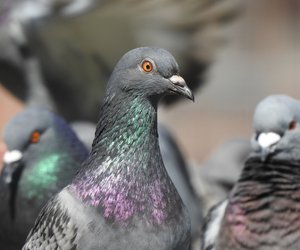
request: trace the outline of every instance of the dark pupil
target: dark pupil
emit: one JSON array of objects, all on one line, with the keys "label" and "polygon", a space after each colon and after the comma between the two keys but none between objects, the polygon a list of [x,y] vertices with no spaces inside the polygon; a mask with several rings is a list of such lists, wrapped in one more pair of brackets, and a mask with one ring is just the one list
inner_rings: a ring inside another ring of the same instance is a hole
[{"label": "dark pupil", "polygon": [[146,66],[147,71],[148,70],[150,69],[150,65],[148,63]]}]

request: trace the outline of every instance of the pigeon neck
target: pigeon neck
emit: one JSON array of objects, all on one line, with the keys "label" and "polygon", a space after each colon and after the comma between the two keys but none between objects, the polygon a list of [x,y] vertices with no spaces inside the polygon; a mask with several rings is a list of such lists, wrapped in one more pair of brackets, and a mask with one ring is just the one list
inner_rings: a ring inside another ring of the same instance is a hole
[{"label": "pigeon neck", "polygon": [[110,156],[112,158],[121,154],[132,153],[132,149],[137,149],[141,147],[146,147],[150,142],[158,146],[157,123],[157,105],[144,98],[137,96],[130,96],[123,97],[120,95],[107,100],[104,104],[101,111],[100,120],[97,126],[95,137],[92,148],[92,155],[96,155],[98,158]]},{"label": "pigeon neck", "polygon": [[157,224],[161,224],[177,216],[176,209],[179,205],[180,212],[182,204],[179,196],[164,167],[161,156],[158,143],[157,126],[157,115],[156,108],[149,101],[141,99],[137,96],[126,100],[118,99],[113,103],[106,103],[103,108],[101,120],[98,125],[92,151],[89,158],[85,163],[85,167],[72,183],[71,188],[77,197],[90,206],[98,207],[105,218],[109,221],[115,222],[122,225],[132,222],[134,218],[141,218],[148,223]]},{"label": "pigeon neck", "polygon": [[[300,191],[300,163],[284,161],[280,160],[271,160],[264,162],[261,161],[259,157],[255,158],[249,158],[246,162],[240,178],[236,184],[231,194],[231,200],[238,203],[243,203],[243,199],[252,197],[254,199],[268,199],[277,193],[284,192],[289,190],[293,187]],[[249,204],[256,205],[250,202]]]},{"label": "pigeon neck", "polygon": [[262,161],[260,157],[250,157],[246,162],[240,178],[238,182],[241,184],[247,182],[255,182],[258,184],[262,184],[271,183],[274,185],[279,184],[276,182],[280,179],[287,181],[291,183],[300,182],[300,161],[293,161],[273,159],[267,159],[266,161]]}]

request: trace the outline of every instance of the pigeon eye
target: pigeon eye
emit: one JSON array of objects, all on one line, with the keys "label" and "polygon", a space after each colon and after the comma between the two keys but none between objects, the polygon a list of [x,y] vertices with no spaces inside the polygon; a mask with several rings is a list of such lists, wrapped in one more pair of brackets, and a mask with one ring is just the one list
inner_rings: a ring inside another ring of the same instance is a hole
[{"label": "pigeon eye", "polygon": [[40,132],[36,131],[34,131],[31,135],[30,142],[33,143],[38,143],[40,139],[40,134],[41,136]]},{"label": "pigeon eye", "polygon": [[152,71],[153,69],[153,64],[148,60],[144,60],[146,61],[143,61],[142,65],[142,69],[146,72],[148,73]]},{"label": "pigeon eye", "polygon": [[294,120],[290,122],[289,126],[289,130],[292,130],[296,128],[296,124],[297,125],[295,120]]}]

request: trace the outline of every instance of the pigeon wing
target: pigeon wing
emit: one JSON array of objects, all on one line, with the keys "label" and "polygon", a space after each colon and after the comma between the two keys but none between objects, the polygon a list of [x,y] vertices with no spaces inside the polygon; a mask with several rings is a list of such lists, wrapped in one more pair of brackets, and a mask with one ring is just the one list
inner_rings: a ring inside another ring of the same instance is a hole
[{"label": "pigeon wing", "polygon": [[68,210],[63,207],[61,201],[58,196],[57,196],[50,200],[47,204],[42,210],[37,219],[34,227],[30,232],[27,238],[27,240],[22,250],[37,249],[44,249],[47,245],[47,249],[77,249],[77,245],[75,240],[77,236],[78,227],[73,222],[69,214]]}]

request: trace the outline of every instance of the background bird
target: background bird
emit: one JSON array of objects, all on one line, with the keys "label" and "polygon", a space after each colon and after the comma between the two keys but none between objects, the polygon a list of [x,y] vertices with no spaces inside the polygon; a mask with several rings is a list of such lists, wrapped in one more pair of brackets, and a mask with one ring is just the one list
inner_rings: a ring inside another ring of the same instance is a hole
[{"label": "background bird", "polygon": [[200,244],[200,231],[201,227],[198,226],[203,222],[202,218],[203,208],[204,204],[203,203],[202,196],[196,192],[195,188],[191,180],[188,163],[187,163],[184,155],[179,148],[174,138],[170,132],[164,125],[158,124],[159,144],[161,152],[163,162],[168,174],[169,175],[185,205],[191,218],[191,224],[192,242],[194,247]]},{"label": "background bird", "polygon": [[27,235],[41,209],[49,199],[68,183],[72,180],[81,163],[88,156],[88,151],[80,141],[64,120],[53,113],[44,109],[36,108],[27,108],[15,116],[6,126],[3,136],[6,146],[6,151],[3,157],[4,161],[4,166],[0,182],[0,194],[2,202],[0,208],[0,244],[2,249],[20,249],[24,243]]},{"label": "background bird", "polygon": [[30,249],[34,247],[59,247],[63,249],[70,249],[76,247],[80,249],[93,249],[97,248],[116,249],[189,249],[190,243],[190,220],[182,202],[164,167],[158,143],[157,126],[157,107],[160,97],[166,94],[177,93],[193,100],[193,95],[182,78],[178,74],[178,66],[173,56],[163,49],[143,47],[130,51],[123,56],[117,64],[109,81],[105,98],[90,155],[83,165],[81,170],[74,180],[47,204],[41,213],[23,249]]},{"label": "background bird", "polygon": [[266,98],[259,103],[254,113],[253,124],[255,132],[252,141],[253,151],[246,163],[239,179],[235,185],[227,200],[216,206],[209,214],[204,230],[202,249],[240,250],[245,249],[288,249],[295,250],[300,248],[299,210],[300,180],[299,162],[300,158],[300,132],[299,128],[300,118],[300,102],[290,97],[281,95],[274,95]]},{"label": "background bird", "polygon": [[[226,44],[227,36],[224,31],[240,12],[241,4],[239,0],[225,0],[217,2],[209,0],[182,2],[174,2],[166,0],[149,3],[136,1],[60,0],[39,1],[35,0],[10,0],[0,5],[0,14],[2,18],[0,25],[1,38],[0,43],[7,50],[0,52],[3,64],[8,62],[14,66],[14,70],[25,75],[36,75],[34,83],[29,83],[26,78],[18,86],[12,87],[7,83],[2,83],[26,100],[37,101],[45,105],[45,95],[63,116],[69,120],[87,119],[94,122],[97,112],[97,106],[103,97],[106,82],[120,54],[134,47],[147,45],[163,47],[173,52],[182,66],[181,73],[194,89],[202,85],[206,70],[215,57],[219,49]],[[173,102],[178,97],[167,97],[168,103]],[[85,103],[78,104],[82,98],[86,98]],[[10,75],[10,81],[15,80],[14,74]],[[31,56],[24,61],[25,54]]]},{"label": "background bird", "polygon": [[189,167],[193,172],[193,177],[191,181],[195,189],[202,199],[204,204],[203,211],[205,214],[214,205],[219,202],[224,200],[228,195],[231,190],[238,179],[243,168],[245,162],[252,150],[249,139],[241,138],[232,138],[222,143],[214,150],[200,166]]}]

